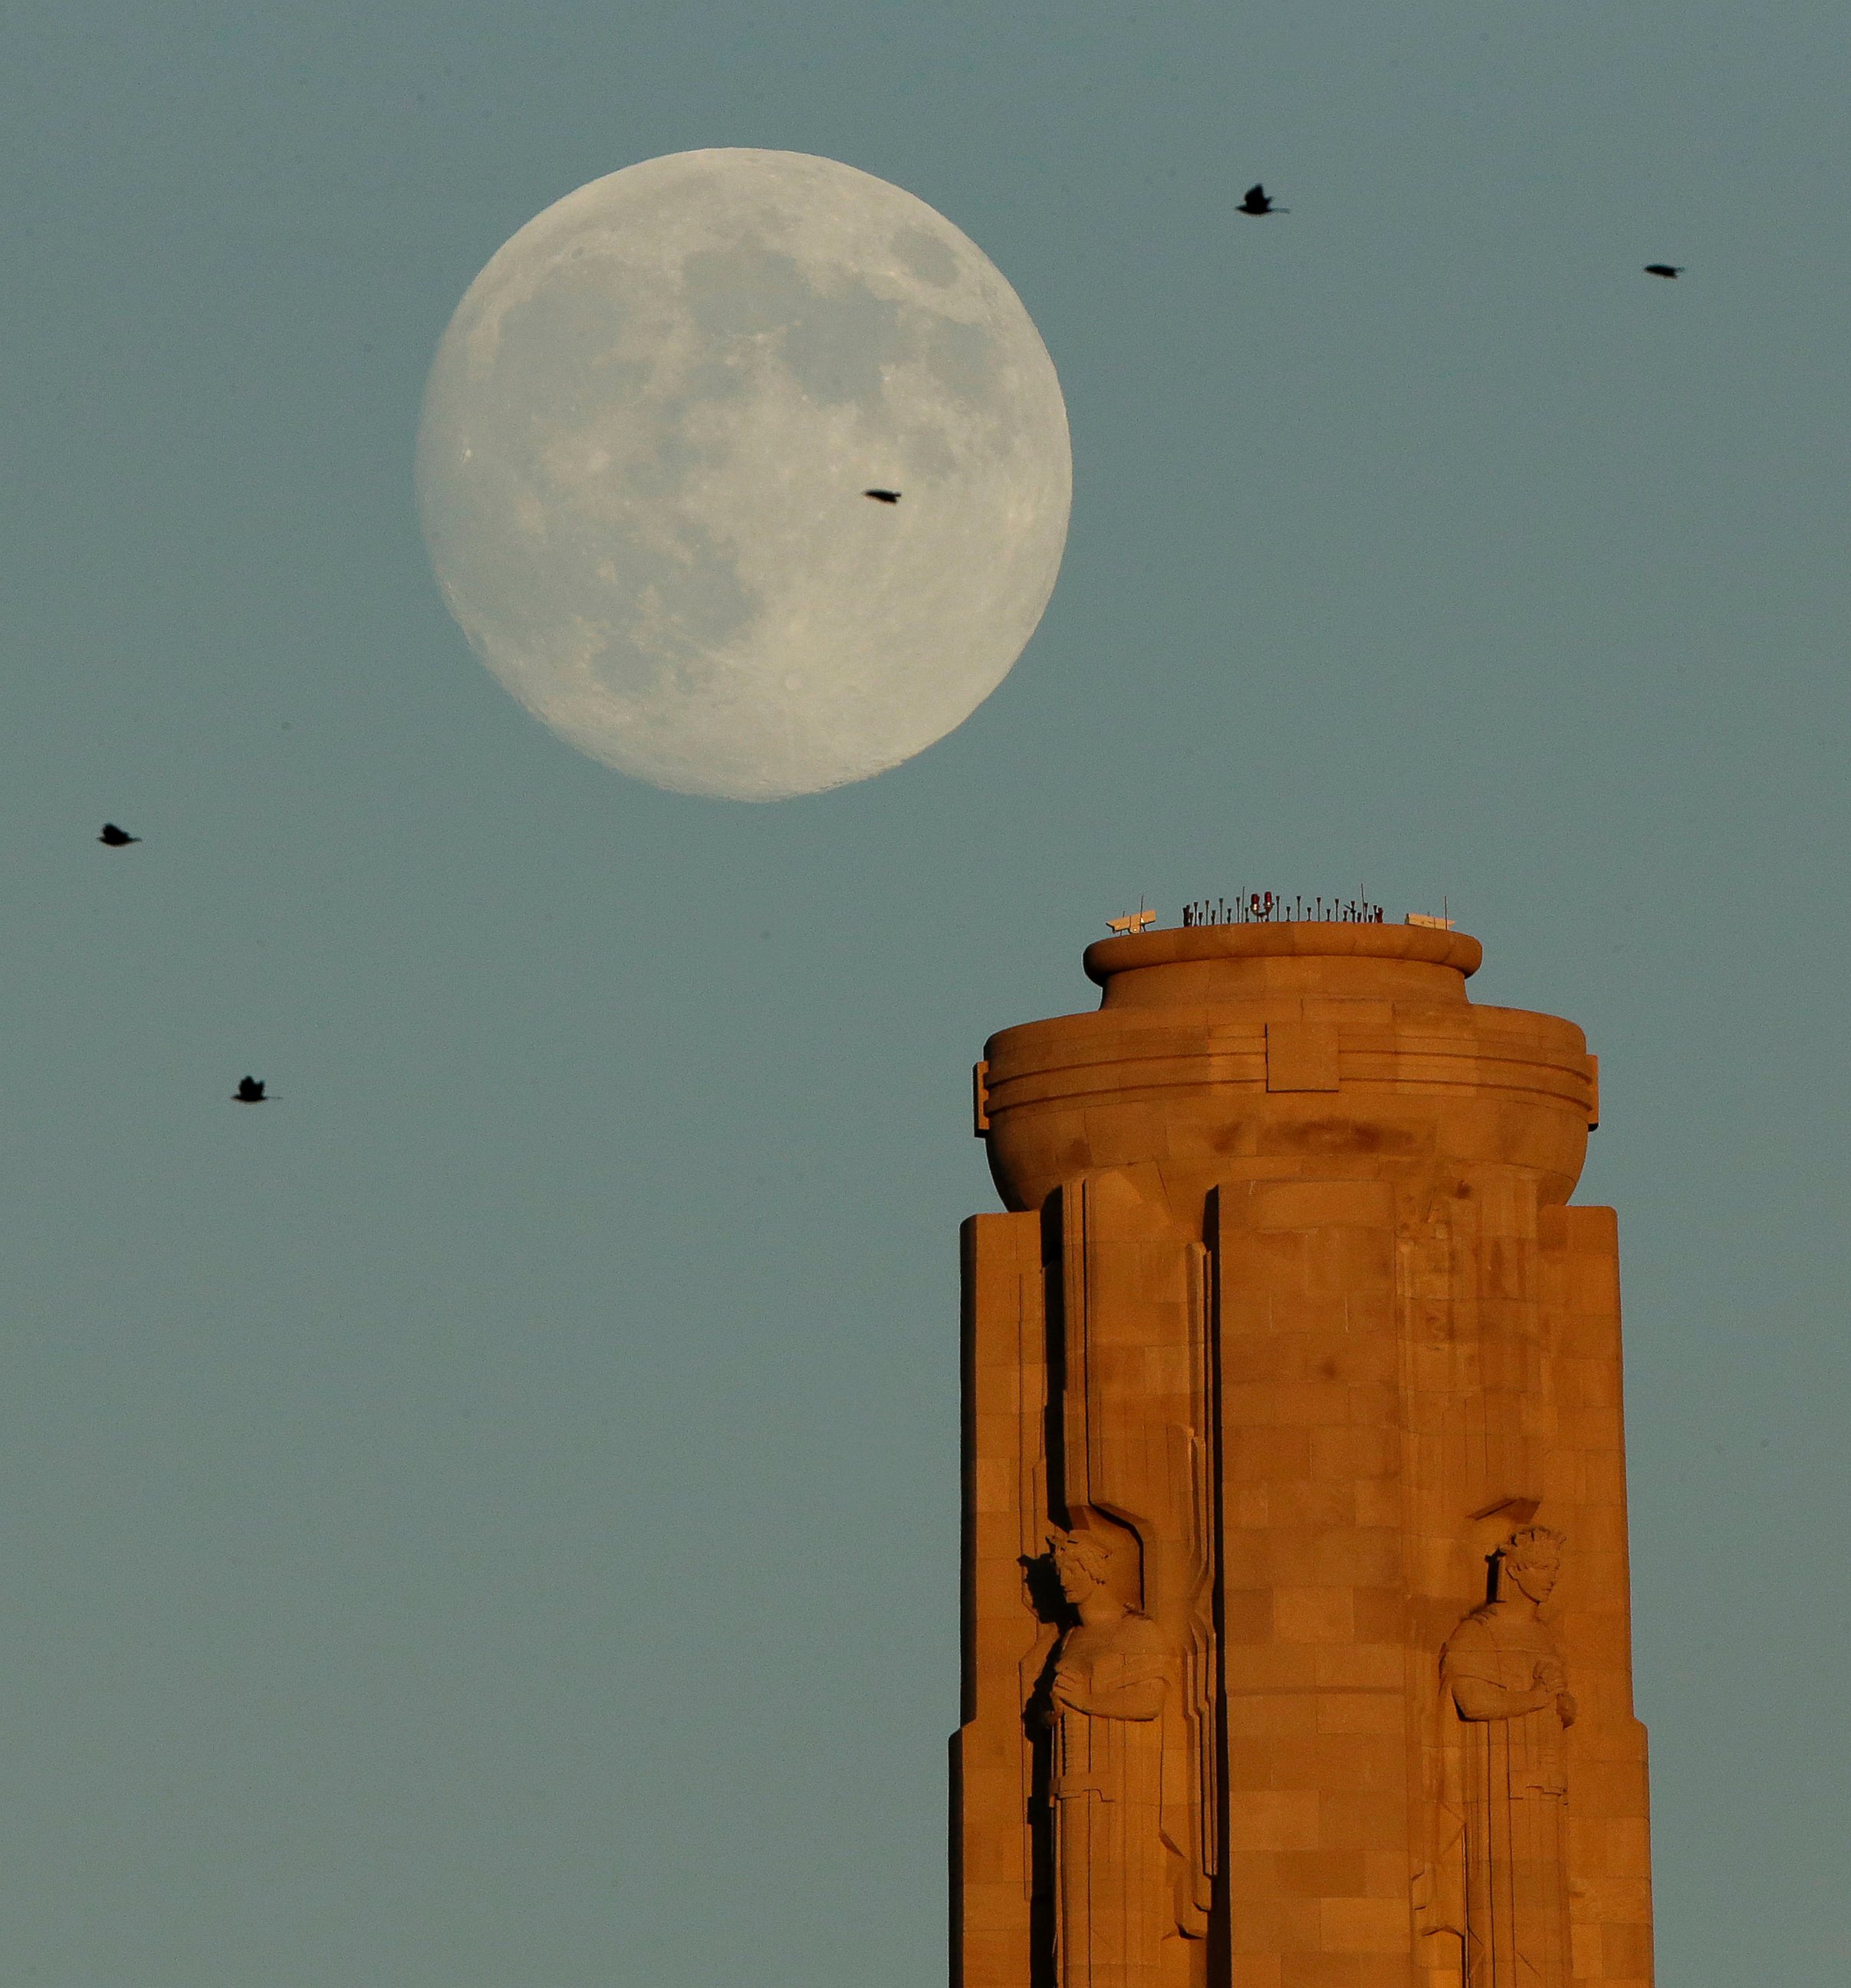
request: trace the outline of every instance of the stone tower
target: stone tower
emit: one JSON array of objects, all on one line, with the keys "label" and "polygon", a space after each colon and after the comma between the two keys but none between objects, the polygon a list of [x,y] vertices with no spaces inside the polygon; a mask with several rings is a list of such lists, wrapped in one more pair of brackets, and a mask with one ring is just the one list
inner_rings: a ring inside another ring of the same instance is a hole
[{"label": "stone tower", "polygon": [[1597,1113],[1597,1068],[1580,1030],[1563,1019],[1468,1002],[1479,944],[1437,927],[1272,921],[1148,931],[1096,943],[1084,959],[1101,1007],[996,1034],[976,1071],[976,1124],[1008,1212],[974,1216],[963,1234],[964,1459],[963,1724],[953,1743],[953,1979],[955,1988],[1643,1988],[1652,1977],[1645,1733],[1633,1713],[1616,1245],[1612,1211],[1568,1205]]}]

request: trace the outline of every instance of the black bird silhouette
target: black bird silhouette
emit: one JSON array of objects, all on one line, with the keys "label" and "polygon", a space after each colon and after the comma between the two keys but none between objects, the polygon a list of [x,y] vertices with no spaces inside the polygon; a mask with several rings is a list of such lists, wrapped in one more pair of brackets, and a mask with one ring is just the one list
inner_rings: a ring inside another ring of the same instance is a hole
[{"label": "black bird silhouette", "polygon": [[897,505],[901,495],[899,492],[880,489],[869,489],[862,494],[870,499],[889,505]]},{"label": "black bird silhouette", "polygon": [[1673,265],[1660,263],[1644,265],[1644,272],[1663,278],[1674,279],[1680,275],[1685,265]]},{"label": "black bird silhouette", "polygon": [[1236,211],[1251,217],[1262,217],[1275,213],[1285,213],[1290,211],[1277,206],[1265,192],[1262,183],[1255,183],[1246,192]]},{"label": "black bird silhouette", "polygon": [[113,848],[118,848],[140,842],[143,838],[130,834],[113,823],[106,821],[97,838],[100,843]]},{"label": "black bird silhouette", "polygon": [[265,1082],[247,1075],[240,1080],[237,1091],[234,1094],[234,1101],[246,1104],[255,1104],[267,1101]]}]

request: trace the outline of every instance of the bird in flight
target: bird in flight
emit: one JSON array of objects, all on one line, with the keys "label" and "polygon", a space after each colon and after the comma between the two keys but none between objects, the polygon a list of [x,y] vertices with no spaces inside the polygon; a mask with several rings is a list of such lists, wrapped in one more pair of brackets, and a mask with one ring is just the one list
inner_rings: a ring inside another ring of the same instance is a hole
[{"label": "bird in flight", "polygon": [[1681,273],[1684,265],[1673,265],[1660,263],[1644,265],[1644,272],[1661,278],[1674,279]]},{"label": "bird in flight", "polygon": [[866,497],[887,505],[897,505],[901,495],[899,492],[880,489],[869,489],[863,493]]},{"label": "bird in flight", "polygon": [[1262,183],[1255,183],[1246,192],[1237,211],[1244,215],[1254,217],[1262,217],[1275,213],[1285,213],[1290,211],[1276,206],[1270,196],[1266,194]]},{"label": "bird in flight", "polygon": [[237,1091],[234,1094],[234,1101],[252,1104],[268,1101],[265,1082],[247,1075],[240,1080]]},{"label": "bird in flight", "polygon": [[140,842],[143,838],[129,833],[112,822],[105,822],[97,839],[99,842],[110,848],[118,848]]}]

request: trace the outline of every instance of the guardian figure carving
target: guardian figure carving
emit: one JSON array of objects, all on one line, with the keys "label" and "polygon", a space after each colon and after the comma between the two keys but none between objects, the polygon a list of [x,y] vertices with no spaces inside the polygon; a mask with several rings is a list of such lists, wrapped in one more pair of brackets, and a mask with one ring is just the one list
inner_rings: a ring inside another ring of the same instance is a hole
[{"label": "guardian figure carving", "polygon": [[[1056,1653],[1049,1713],[1054,1741],[1050,1782],[1058,1906],[1057,1946],[1059,1988],[1158,1988],[1164,1937],[1174,1929],[1168,1850],[1163,1832],[1164,1716],[1171,1665],[1161,1629],[1123,1598],[1111,1533],[1062,1531],[1049,1539],[1063,1594],[1079,1620],[1062,1635]],[[1117,1556],[1135,1552],[1135,1543],[1123,1535]]]},{"label": "guardian figure carving", "polygon": [[1464,1988],[1570,1988],[1564,1737],[1578,1710],[1555,1639],[1539,1614],[1560,1577],[1564,1537],[1546,1527],[1518,1531],[1497,1556],[1493,1598],[1466,1617],[1446,1645],[1441,1662],[1444,1696],[1454,1722],[1446,1810],[1451,1840],[1442,1849],[1463,1942]]}]

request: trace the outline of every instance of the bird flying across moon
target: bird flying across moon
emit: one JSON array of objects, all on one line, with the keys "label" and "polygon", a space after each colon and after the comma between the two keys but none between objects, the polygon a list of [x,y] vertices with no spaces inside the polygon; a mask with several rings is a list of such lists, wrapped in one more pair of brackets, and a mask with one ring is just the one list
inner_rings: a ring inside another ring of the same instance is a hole
[{"label": "bird flying across moon", "polygon": [[544,723],[589,756],[670,789],[764,801],[831,788],[893,767],[960,725],[1009,670],[1039,621],[1060,564],[1071,499],[1071,456],[1063,399],[1043,341],[1011,286],[974,242],[911,194],[841,163],[788,152],[728,148],[657,157],[583,186],[516,232],[470,286],[440,344],[425,394],[416,472],[424,532],[444,599],[483,661]]},{"label": "bird flying across moon", "polygon": [[234,1101],[250,1104],[270,1101],[267,1097],[265,1081],[248,1075],[240,1080],[237,1090],[233,1095]]},{"label": "bird flying across moon", "polygon": [[1290,211],[1277,206],[1266,193],[1262,183],[1256,183],[1248,189],[1236,211],[1249,217],[1264,217],[1270,215],[1286,213]]},{"label": "bird flying across moon", "polygon": [[128,833],[112,822],[106,822],[96,839],[101,844],[112,848],[120,848],[140,842],[142,838]]},{"label": "bird flying across moon", "polygon": [[1661,278],[1674,279],[1681,274],[1685,265],[1673,265],[1660,263],[1644,265],[1644,272]]}]

